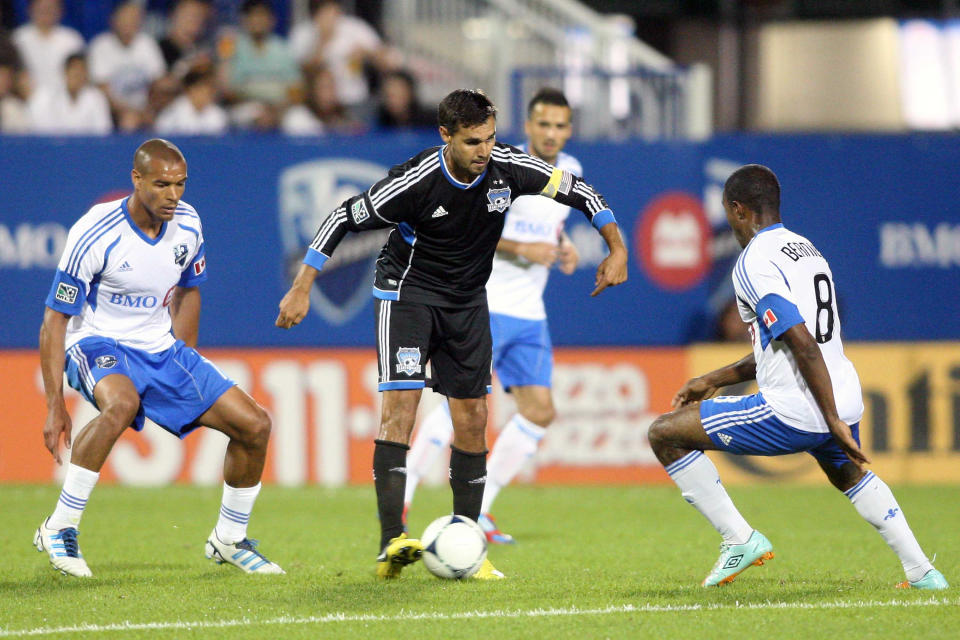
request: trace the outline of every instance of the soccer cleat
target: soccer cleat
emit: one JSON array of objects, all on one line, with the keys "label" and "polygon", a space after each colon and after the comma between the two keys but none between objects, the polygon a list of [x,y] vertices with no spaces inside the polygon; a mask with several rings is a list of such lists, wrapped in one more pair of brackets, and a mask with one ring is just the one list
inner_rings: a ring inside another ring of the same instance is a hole
[{"label": "soccer cleat", "polygon": [[911,588],[929,590],[942,590],[950,587],[942,573],[935,569],[931,569],[919,580],[913,582],[905,581],[898,584],[896,588]]},{"label": "soccer cleat", "polygon": [[503,533],[499,530],[493,517],[488,513],[483,513],[479,515],[478,523],[483,530],[489,544],[515,544],[515,540],[511,535]]},{"label": "soccer cleat", "polygon": [[50,563],[54,569],[65,575],[71,575],[77,577],[92,577],[92,573],[84,559],[80,551],[77,539],[79,533],[77,529],[72,527],[59,530],[52,529],[47,527],[48,518],[37,528],[33,542],[38,552],[47,552]]},{"label": "soccer cleat", "polygon": [[401,533],[400,535],[390,540],[377,559],[377,567],[376,572],[378,577],[384,579],[398,578],[404,566],[411,564],[420,559],[423,553],[423,546],[420,540],[408,538],[407,533]]},{"label": "soccer cleat", "polygon": [[496,569],[492,564],[489,558],[485,558],[482,565],[473,578],[483,580],[496,580],[503,579],[506,577],[504,573]]},{"label": "soccer cleat", "polygon": [[239,542],[227,544],[219,539],[214,528],[206,542],[205,549],[205,557],[213,560],[218,564],[226,563],[237,567],[246,573],[267,574],[285,574],[284,570],[275,563],[271,562],[256,549],[259,542],[253,539],[245,538]]},{"label": "soccer cleat", "polygon": [[772,545],[764,535],[758,531],[754,531],[746,543],[735,545],[724,543],[720,546],[721,553],[716,563],[711,571],[703,581],[701,586],[718,586],[730,583],[741,573],[751,566],[762,566],[765,561],[773,558]]}]

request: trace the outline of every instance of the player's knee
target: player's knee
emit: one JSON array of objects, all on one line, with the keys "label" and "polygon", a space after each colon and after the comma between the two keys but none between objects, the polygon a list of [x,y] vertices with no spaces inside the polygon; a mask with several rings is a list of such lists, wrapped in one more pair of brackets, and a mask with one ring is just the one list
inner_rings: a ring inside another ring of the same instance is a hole
[{"label": "player's knee", "polygon": [[656,451],[665,446],[668,441],[668,436],[670,429],[670,420],[667,415],[662,415],[653,421],[648,430],[648,440],[652,449]]},{"label": "player's knee", "polygon": [[549,404],[545,404],[529,408],[522,414],[524,418],[541,427],[547,427],[556,419],[556,412],[553,406]]},{"label": "player's knee", "polygon": [[141,400],[137,397],[124,397],[113,398],[102,409],[100,416],[100,423],[113,430],[120,431],[124,430],[128,426],[132,424],[139,410]]},{"label": "player's knee", "polygon": [[247,421],[244,431],[244,439],[247,445],[253,448],[265,448],[269,440],[272,424],[269,414],[259,406],[257,406]]}]

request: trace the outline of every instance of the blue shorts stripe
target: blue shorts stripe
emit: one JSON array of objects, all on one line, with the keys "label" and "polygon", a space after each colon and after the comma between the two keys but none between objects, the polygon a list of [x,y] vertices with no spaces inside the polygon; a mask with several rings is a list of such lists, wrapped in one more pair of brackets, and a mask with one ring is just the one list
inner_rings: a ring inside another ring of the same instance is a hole
[{"label": "blue shorts stripe", "polygon": [[745,411],[730,412],[716,415],[709,419],[704,421],[705,430],[709,434],[714,432],[731,426],[748,424],[766,419],[774,416],[773,410],[768,407],[763,407]]},{"label": "blue shorts stripe", "polygon": [[421,380],[413,380],[409,381],[395,381],[379,383],[378,386],[378,391],[395,390],[421,389],[425,387],[425,381]]}]

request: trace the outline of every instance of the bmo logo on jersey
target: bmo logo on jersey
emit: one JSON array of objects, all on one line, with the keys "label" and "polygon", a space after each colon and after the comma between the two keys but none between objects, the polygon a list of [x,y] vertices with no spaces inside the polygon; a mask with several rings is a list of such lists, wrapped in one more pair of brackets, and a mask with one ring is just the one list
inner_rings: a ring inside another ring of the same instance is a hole
[{"label": "bmo logo on jersey", "polygon": [[142,296],[133,296],[115,293],[110,296],[109,301],[112,304],[124,307],[133,308],[152,308],[156,306],[158,301],[157,297],[152,295]]},{"label": "bmo logo on jersey", "polygon": [[[285,279],[289,284],[299,268],[305,251],[322,223],[332,211],[348,198],[362,192],[386,175],[388,168],[377,164],[345,158],[335,158],[296,164],[281,171],[278,186],[278,224],[284,251],[286,268]],[[333,257],[325,263],[310,292],[311,311],[318,314],[331,324],[342,325],[351,321],[371,300],[372,277],[376,259],[391,229],[348,234],[339,245]],[[351,214],[358,223],[374,213],[362,203],[353,207]]]}]

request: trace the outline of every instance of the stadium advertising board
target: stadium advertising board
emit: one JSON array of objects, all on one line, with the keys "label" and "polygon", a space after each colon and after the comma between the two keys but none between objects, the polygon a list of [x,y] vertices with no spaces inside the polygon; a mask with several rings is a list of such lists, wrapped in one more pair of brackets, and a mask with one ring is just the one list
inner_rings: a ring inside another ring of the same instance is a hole
[{"label": "stadium advertising board", "polygon": [[[645,440],[650,421],[668,409],[671,397],[687,378],[741,358],[746,346],[696,346],[685,349],[558,349],[554,378],[557,417],[533,462],[519,480],[544,484],[620,484],[668,482]],[[269,410],[274,422],[264,481],[289,486],[316,484],[331,486],[371,482],[372,444],[380,415],[373,350],[211,350],[211,359]],[[960,343],[882,344],[847,344],[846,352],[860,371],[867,411],[861,424],[862,441],[878,472],[890,483],[960,483]],[[0,353],[0,405],[5,408],[0,430],[0,482],[47,482],[56,478],[59,469],[41,443],[45,409],[37,354],[29,351]],[[219,483],[226,437],[204,428],[180,441],[150,422],[142,434],[125,432],[103,469],[104,480],[134,485],[163,485],[176,482],[210,485]],[[803,455],[778,458],[744,458],[711,453],[726,484],[765,481],[823,482],[822,473],[812,459]],[[512,401],[495,383],[490,405],[491,440],[513,411]],[[95,409],[71,392],[67,402],[77,428],[95,416]],[[424,481],[446,483],[445,461],[440,460]],[[440,397],[426,391],[420,415],[425,416]]]},{"label": "stadium advertising board", "polygon": [[[370,482],[373,445],[379,418],[376,357],[372,349],[334,350],[211,350],[205,354],[271,412],[273,427],[264,481],[289,486],[319,483],[328,486]],[[668,480],[646,442],[646,427],[667,407],[674,391],[686,378],[685,356],[681,349],[560,349],[554,374],[558,418],[541,448],[536,472],[526,476],[543,483],[630,483]],[[176,481],[205,485],[220,483],[226,437],[215,431],[202,428],[181,441],[150,422],[142,433],[125,432],[101,472],[104,480],[133,485],[165,485]],[[46,482],[55,478],[59,469],[43,446],[42,431],[46,413],[37,353],[28,351],[0,352],[0,405],[5,408],[0,428],[0,482]],[[496,394],[491,398],[491,427],[502,425],[513,411],[511,402],[495,383]],[[72,391],[67,400],[75,429],[96,416],[96,410]],[[441,397],[426,391],[420,415],[426,415]],[[431,479],[445,481],[446,469],[439,462]]]},{"label": "stadium advertising board", "polygon": [[[923,303],[924,292],[954,291],[960,272],[960,214],[957,209],[955,167],[960,165],[960,146],[949,136],[720,136],[704,143],[572,142],[567,149],[581,160],[587,180],[603,193],[616,214],[631,254],[629,283],[589,300],[596,267],[606,254],[603,241],[578,212],[571,213],[567,231],[581,252],[581,265],[571,277],[555,274],[545,296],[555,345],[571,346],[682,345],[711,338],[714,317],[733,293],[728,271],[739,249],[727,228],[719,198],[724,180],[738,165],[756,161],[773,167],[783,183],[783,214],[788,226],[811,239],[830,261],[837,282],[847,338],[854,340],[960,340],[960,296],[942,294],[935,305]],[[184,200],[196,206],[203,219],[210,279],[203,287],[202,344],[226,348],[373,346],[372,266],[385,236],[375,233],[348,236],[319,278],[310,315],[294,332],[275,329],[276,306],[320,220],[346,196],[365,189],[391,166],[440,141],[435,135],[379,135],[299,141],[268,137],[175,140],[187,155],[190,177]],[[34,348],[44,300],[70,225],[92,204],[128,194],[131,156],[140,138],[56,140],[5,137],[0,144],[0,159],[7,185],[0,221],[0,348]]]}]

